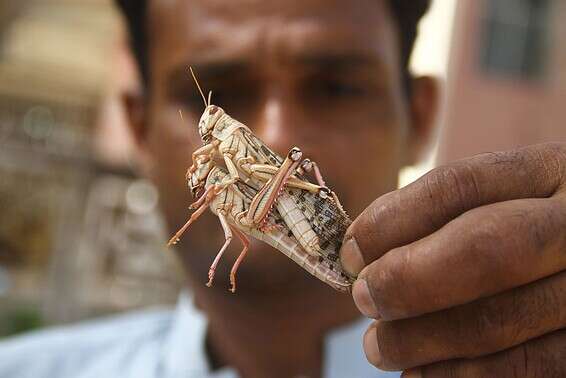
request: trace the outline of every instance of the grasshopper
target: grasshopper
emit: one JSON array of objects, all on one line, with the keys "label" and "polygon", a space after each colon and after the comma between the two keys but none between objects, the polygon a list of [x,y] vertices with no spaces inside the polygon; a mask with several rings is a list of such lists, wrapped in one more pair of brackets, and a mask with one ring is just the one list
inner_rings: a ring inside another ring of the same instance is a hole
[{"label": "grasshopper", "polygon": [[[240,180],[235,180],[224,167],[215,166],[211,168],[201,165],[194,174],[199,175],[199,170],[207,171],[207,176],[204,186],[204,192],[198,200],[190,206],[196,209],[184,227],[183,232],[209,207],[214,214],[218,216],[225,235],[225,241],[209,269],[207,286],[211,286],[217,265],[232,239],[234,234],[241,240],[244,246],[233,266],[230,273],[231,293],[236,291],[236,273],[249,248],[248,235],[265,242],[283,253],[310,273],[338,291],[349,291],[353,280],[345,274],[339,265],[326,258],[314,256],[306,252],[294,236],[287,223],[293,216],[293,210],[286,216],[290,218],[286,222],[276,210],[269,213],[265,223],[269,226],[261,229],[242,223],[242,214],[246,213],[258,192],[256,188]],[[289,158],[293,150],[281,165],[285,167],[297,164]]]},{"label": "grasshopper", "polygon": [[[329,261],[334,265],[338,265],[338,253],[345,230],[351,221],[342,208],[336,195],[325,186],[324,181],[316,163],[306,159],[300,161],[302,154],[299,149],[292,149],[285,161],[262,142],[243,124],[232,118],[216,105],[211,105],[210,94],[207,101],[191,69],[194,80],[205,102],[205,110],[199,122],[199,132],[204,144],[192,154],[192,166],[188,169],[186,177],[193,195],[199,196],[204,189],[206,180],[212,170],[223,163],[230,178],[227,185],[232,185],[238,182],[246,183],[255,193],[245,211],[237,215],[238,226],[263,232],[271,230],[268,219],[276,207],[280,217],[287,225],[288,231],[309,255]],[[306,179],[304,174],[311,171],[314,173],[319,185],[313,184]],[[175,244],[186,228],[185,224],[168,243]]]}]

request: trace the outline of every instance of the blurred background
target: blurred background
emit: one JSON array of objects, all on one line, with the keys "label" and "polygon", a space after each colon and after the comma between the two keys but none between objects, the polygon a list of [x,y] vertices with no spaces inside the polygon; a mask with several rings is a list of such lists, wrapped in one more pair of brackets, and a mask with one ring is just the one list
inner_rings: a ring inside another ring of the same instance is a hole
[{"label": "blurred background", "polygon": [[[164,247],[163,223],[157,210],[158,194],[152,184],[137,177],[133,159],[134,147],[126,130],[118,93],[137,89],[138,79],[134,64],[128,52],[124,28],[110,0],[2,0],[0,4],[0,337],[48,325],[64,323],[141,307],[174,304],[183,281],[182,273],[173,253]],[[566,107],[562,104],[566,95],[566,2],[561,0],[435,0],[429,13],[422,22],[411,65],[415,73],[437,75],[441,80],[443,96],[438,122],[440,126],[436,146],[420,165],[406,168],[400,176],[400,186],[405,185],[436,165],[484,151],[500,150],[545,141],[566,141]]]},{"label": "blurred background", "polygon": [[32,328],[73,321],[143,306],[174,303],[183,277],[172,253],[165,249],[161,220],[156,208],[159,195],[151,184],[136,177],[132,159],[133,146],[126,131],[118,96],[122,90],[135,89],[137,78],[134,65],[128,53],[124,29],[110,0],[8,0],[0,3],[0,337]]}]

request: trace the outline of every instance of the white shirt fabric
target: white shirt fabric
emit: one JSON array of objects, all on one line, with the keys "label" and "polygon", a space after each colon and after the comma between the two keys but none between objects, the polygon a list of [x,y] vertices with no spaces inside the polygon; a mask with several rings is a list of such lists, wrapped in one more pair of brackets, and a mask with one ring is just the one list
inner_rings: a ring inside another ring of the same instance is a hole
[{"label": "white shirt fabric", "polygon": [[[188,295],[182,294],[175,310],[146,310],[76,325],[49,329],[13,338],[0,342],[0,378],[110,378],[114,377],[149,378],[235,378],[239,375],[233,368],[227,368],[211,371],[205,351],[205,339],[207,323],[205,316],[195,308]],[[399,377],[401,373],[380,371],[367,362],[362,347],[362,335],[371,321],[367,319],[361,319],[354,323],[331,332],[325,340],[323,376],[329,378],[370,378]]]}]

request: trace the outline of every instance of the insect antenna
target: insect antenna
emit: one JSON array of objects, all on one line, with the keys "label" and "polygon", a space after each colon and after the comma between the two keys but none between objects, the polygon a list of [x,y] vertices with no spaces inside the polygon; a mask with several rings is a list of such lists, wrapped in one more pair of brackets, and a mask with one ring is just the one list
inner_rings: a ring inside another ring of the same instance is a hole
[{"label": "insect antenna", "polygon": [[195,83],[204,102],[205,106],[205,109],[208,105],[206,99],[193,70],[189,65],[189,69]]},{"label": "insect antenna", "polygon": [[208,96],[208,105],[212,104],[211,103],[212,91],[209,91]]}]

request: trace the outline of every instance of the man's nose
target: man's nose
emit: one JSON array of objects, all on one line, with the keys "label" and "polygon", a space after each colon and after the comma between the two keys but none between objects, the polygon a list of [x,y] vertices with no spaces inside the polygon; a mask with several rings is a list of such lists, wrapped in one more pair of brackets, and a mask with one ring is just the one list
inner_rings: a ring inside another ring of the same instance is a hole
[{"label": "man's nose", "polygon": [[296,141],[296,135],[294,136],[297,124],[297,110],[291,101],[280,95],[276,94],[267,97],[259,108],[252,129],[257,136],[273,150],[282,155],[286,154]]}]

